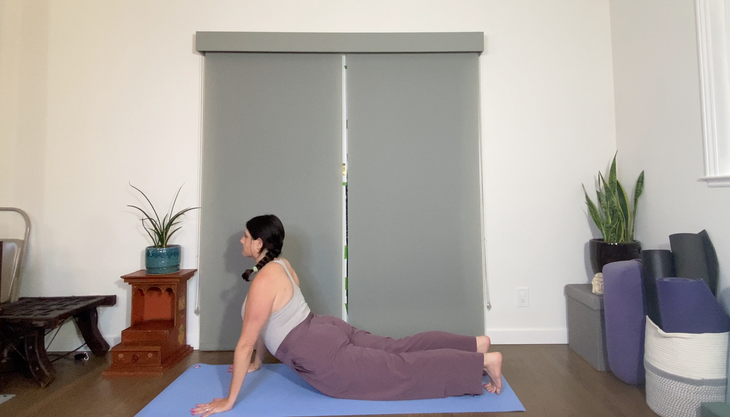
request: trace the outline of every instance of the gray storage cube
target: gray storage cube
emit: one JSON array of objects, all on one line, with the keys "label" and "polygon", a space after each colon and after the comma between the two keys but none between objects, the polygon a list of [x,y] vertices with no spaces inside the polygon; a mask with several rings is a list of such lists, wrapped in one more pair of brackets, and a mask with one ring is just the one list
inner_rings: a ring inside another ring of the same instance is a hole
[{"label": "gray storage cube", "polygon": [[605,371],[609,370],[606,352],[603,295],[592,294],[592,284],[570,284],[565,286],[565,291],[567,307],[568,333],[569,347],[592,365],[596,370]]}]

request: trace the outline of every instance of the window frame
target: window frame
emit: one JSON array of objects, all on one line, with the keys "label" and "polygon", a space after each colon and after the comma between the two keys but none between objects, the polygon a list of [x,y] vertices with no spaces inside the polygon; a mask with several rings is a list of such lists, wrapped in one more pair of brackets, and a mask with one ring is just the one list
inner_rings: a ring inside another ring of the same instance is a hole
[{"label": "window frame", "polygon": [[728,46],[730,42],[730,34],[728,30],[730,6],[727,0],[695,0],[696,12],[700,83],[704,158],[704,176],[698,181],[705,181],[709,187],[730,187],[730,74]]}]

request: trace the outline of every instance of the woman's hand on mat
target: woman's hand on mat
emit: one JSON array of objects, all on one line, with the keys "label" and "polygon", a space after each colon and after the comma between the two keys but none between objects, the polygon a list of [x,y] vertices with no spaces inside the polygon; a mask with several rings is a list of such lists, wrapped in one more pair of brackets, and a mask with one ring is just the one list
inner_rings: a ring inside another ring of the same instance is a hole
[{"label": "woman's hand on mat", "polygon": [[202,417],[206,417],[216,413],[219,413],[231,410],[233,408],[232,405],[228,405],[227,399],[220,398],[216,398],[209,403],[200,404],[196,404],[196,407],[191,410],[191,415],[202,415]]},{"label": "woman's hand on mat", "polygon": [[[262,368],[262,362],[257,363],[255,360],[254,362],[250,363],[247,372],[249,373],[257,371]],[[228,372],[228,373],[232,373],[233,371],[233,365],[229,365]]]},{"label": "woman's hand on mat", "polygon": [[254,360],[253,362],[249,364],[248,370],[247,372],[249,373],[257,371],[262,368],[262,362],[256,361]]}]

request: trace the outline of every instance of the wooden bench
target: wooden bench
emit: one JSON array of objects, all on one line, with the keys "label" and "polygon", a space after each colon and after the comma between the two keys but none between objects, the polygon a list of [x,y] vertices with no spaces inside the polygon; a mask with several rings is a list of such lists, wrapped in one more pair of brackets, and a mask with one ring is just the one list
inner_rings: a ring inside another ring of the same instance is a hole
[{"label": "wooden bench", "polygon": [[116,295],[101,295],[99,296],[40,297],[31,297],[21,298],[17,301],[0,304],[0,333],[8,344],[14,347],[27,364],[33,378],[43,387],[49,385],[55,378],[55,371],[47,356],[45,341],[46,332],[60,326],[68,319],[73,317],[87,345],[96,356],[104,356],[109,349],[109,345],[103,338],[98,329],[98,319],[97,306],[112,306],[116,304]]}]

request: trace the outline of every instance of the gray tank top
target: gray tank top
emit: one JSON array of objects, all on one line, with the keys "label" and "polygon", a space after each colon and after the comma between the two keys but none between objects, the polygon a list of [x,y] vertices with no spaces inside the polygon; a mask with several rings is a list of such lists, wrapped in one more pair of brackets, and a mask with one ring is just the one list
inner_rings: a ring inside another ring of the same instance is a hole
[{"label": "gray tank top", "polygon": [[[279,346],[292,329],[293,329],[307,318],[311,311],[304,298],[299,287],[294,281],[286,265],[281,259],[271,261],[281,265],[284,269],[291,282],[293,289],[293,294],[291,299],[284,307],[277,311],[272,313],[269,319],[264,326],[261,334],[267,348],[272,355],[275,355]],[[246,300],[244,300],[241,312],[242,319],[244,315]]]}]

